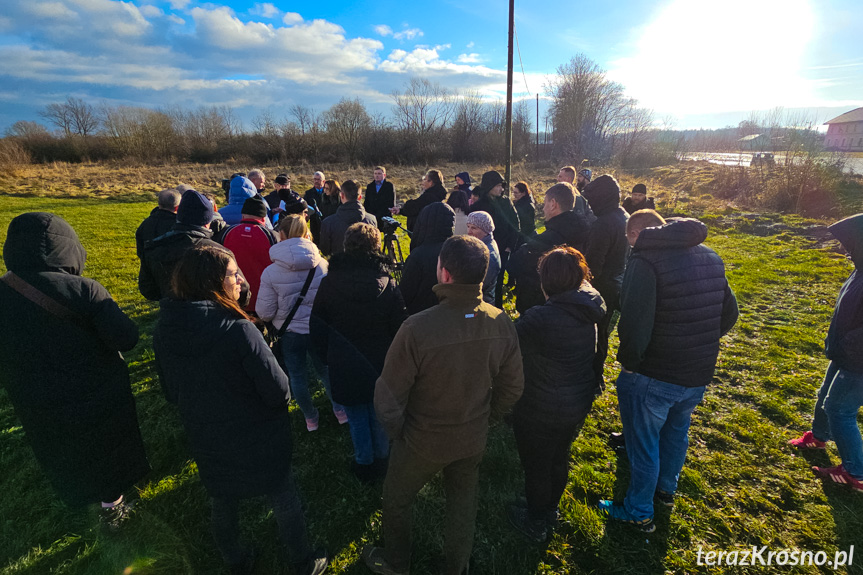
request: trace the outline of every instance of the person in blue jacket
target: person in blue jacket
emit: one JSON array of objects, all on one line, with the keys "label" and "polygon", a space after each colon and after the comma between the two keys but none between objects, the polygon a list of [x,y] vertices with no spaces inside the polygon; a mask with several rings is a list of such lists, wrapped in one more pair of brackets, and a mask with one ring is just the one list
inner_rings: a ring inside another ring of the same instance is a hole
[{"label": "person in blue jacket", "polygon": [[831,360],[817,397],[812,428],[801,437],[788,442],[794,447],[824,449],[828,440],[834,440],[842,461],[837,467],[812,467],[818,475],[863,493],[863,440],[857,421],[858,413],[863,402],[863,277],[858,272],[863,259],[863,214],[857,214],[833,224],[829,229],[846,250],[855,265],[855,269],[840,290],[825,342],[825,354]]}]

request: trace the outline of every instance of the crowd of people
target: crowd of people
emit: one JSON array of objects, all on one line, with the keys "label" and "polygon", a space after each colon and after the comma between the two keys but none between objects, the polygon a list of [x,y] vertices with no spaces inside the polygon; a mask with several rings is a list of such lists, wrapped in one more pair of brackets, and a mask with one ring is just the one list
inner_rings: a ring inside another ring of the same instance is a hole
[{"label": "crowd of people", "polygon": [[[555,528],[569,470],[570,448],[604,386],[608,341],[619,316],[616,388],[631,477],[623,502],[600,501],[598,506],[609,518],[651,533],[656,505],[672,506],[687,452],[689,421],[713,376],[722,337],[734,326],[739,312],[720,257],[705,244],[707,226],[691,218],[663,219],[640,183],[623,202],[616,178],[565,165],[543,196],[544,231],[536,232],[537,201],[526,181],[511,187],[496,170],[484,173],[475,187],[467,171],[457,174],[449,191],[439,170],[424,173],[419,196],[401,204],[383,166],[377,166],[370,184],[329,179],[317,171],[303,196],[292,190],[290,175],[279,173],[269,194],[261,169],[226,179],[227,204],[220,209],[214,196],[183,185],[160,192],[157,206],[136,231],[140,294],[160,304],[153,340],[156,367],[166,399],[177,406],[202,483],[211,499],[213,540],[233,573],[249,573],[255,554],[239,540],[238,512],[242,499],[267,495],[277,521],[280,540],[297,573],[318,575],[328,567],[326,551],[311,546],[291,466],[292,443],[288,401],[295,399],[309,432],[317,431],[322,415],[311,398],[320,379],[336,422],[347,425],[353,448],[352,472],[362,483],[383,480],[383,547],[366,547],[362,557],[372,572],[393,575],[410,573],[412,503],[422,487],[441,471],[446,493],[445,574],[467,573],[477,511],[478,476],[490,425],[506,419],[511,426],[524,474],[524,495],[504,511],[513,527],[530,540],[544,542]],[[9,272],[0,279],[1,356],[8,367],[3,381],[39,462],[60,496],[69,504],[100,503],[107,526],[118,527],[132,509],[123,495],[149,471],[122,352],[136,346],[138,330],[99,283],[81,276],[86,253],[73,229],[55,214],[25,213],[12,220],[2,252]],[[821,449],[830,438],[838,445],[843,464],[817,472],[863,492],[863,448],[856,424],[863,359],[863,286],[854,273],[842,290],[828,337],[827,352],[832,361],[819,396],[812,430],[791,445]],[[392,215],[405,216],[411,246],[399,284],[393,279],[394,262],[382,253],[380,226]],[[831,230],[856,259],[863,234],[863,214],[837,223]],[[502,309],[505,288],[513,290],[518,318],[514,323]],[[35,358],[26,348],[33,340],[43,341],[46,352]]]}]

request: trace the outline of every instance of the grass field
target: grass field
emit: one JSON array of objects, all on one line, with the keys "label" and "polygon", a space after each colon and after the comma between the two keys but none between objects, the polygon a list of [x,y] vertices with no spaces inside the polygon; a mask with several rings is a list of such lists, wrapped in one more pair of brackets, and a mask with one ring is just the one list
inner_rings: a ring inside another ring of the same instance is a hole
[{"label": "grass field", "polygon": [[[815,394],[826,366],[821,347],[838,289],[852,267],[831,243],[819,243],[788,232],[770,236],[750,235],[744,223],[717,212],[705,218],[711,225],[710,244],[726,259],[729,279],[740,301],[741,320],[723,344],[715,380],[693,420],[690,453],[682,475],[678,502],[672,512],[658,511],[656,532],[647,536],[623,526],[608,525],[592,507],[599,498],[622,498],[627,484],[627,463],[607,446],[607,434],[620,429],[613,384],[597,402],[579,439],[573,444],[570,482],[562,502],[561,526],[547,546],[531,545],[514,533],[503,516],[506,505],[521,491],[522,476],[510,429],[503,426],[493,429],[481,471],[481,496],[472,572],[483,574],[542,574],[789,573],[863,573],[863,495],[815,480],[808,466],[839,461],[834,446],[825,454],[795,456],[784,443],[809,427]],[[153,470],[139,488],[138,512],[119,535],[102,534],[93,510],[68,510],[57,501],[37,465],[4,391],[0,393],[0,572],[11,574],[219,573],[222,565],[209,533],[207,499],[189,455],[176,409],[164,401],[152,366],[151,336],[158,308],[138,294],[133,231],[153,206],[149,189],[117,194],[50,193],[43,183],[26,194],[5,182],[0,189],[17,195],[0,196],[0,244],[12,217],[25,211],[50,210],[69,220],[89,252],[85,275],[99,280],[141,327],[141,342],[127,355],[143,434]],[[295,467],[306,505],[310,532],[333,553],[333,573],[368,573],[358,556],[363,545],[380,538],[380,486],[367,487],[354,480],[348,470],[352,447],[347,429],[338,427],[334,417],[323,417],[319,432],[306,433],[301,413],[292,405]],[[746,549],[755,545],[778,551],[793,548],[833,553],[857,546],[853,567],[696,567],[696,552]],[[436,573],[442,547],[441,532],[443,493],[439,479],[422,491],[415,509],[414,574]],[[251,500],[243,513],[244,531],[262,550],[258,573],[279,573],[274,519],[261,500]],[[323,409],[327,400],[320,392],[315,399]],[[609,373],[619,369],[610,360]]]}]

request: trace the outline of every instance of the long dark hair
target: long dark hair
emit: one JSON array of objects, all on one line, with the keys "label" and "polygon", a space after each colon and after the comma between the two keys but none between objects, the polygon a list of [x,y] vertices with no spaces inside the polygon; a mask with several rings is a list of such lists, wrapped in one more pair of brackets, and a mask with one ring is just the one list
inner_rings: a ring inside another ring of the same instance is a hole
[{"label": "long dark hair", "polygon": [[468,211],[469,203],[469,199],[465,191],[459,189],[451,191],[446,203],[454,210],[459,209],[465,213]]},{"label": "long dark hair", "polygon": [[232,256],[227,250],[212,246],[196,246],[185,253],[176,266],[172,278],[172,289],[177,299],[188,301],[211,301],[220,305],[238,317],[249,320],[249,316],[241,309],[238,303],[227,290],[224,283],[228,266],[234,260]]}]

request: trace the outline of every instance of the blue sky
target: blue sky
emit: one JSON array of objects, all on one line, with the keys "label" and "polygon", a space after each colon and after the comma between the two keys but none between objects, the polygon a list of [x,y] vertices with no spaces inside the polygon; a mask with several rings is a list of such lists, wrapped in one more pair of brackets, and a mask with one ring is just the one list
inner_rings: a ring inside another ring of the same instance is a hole
[{"label": "blue sky", "polygon": [[[415,76],[428,78],[454,90],[475,90],[491,100],[503,98],[505,88],[507,0],[421,2],[357,1],[278,2],[167,0],[3,0],[0,9],[0,131],[19,119],[39,121],[38,111],[71,95],[95,104],[164,107],[232,106],[248,127],[252,118],[266,109],[277,119],[288,117],[291,104],[302,104],[322,111],[343,97],[360,97],[372,111],[387,114],[392,104],[391,93]],[[789,110],[806,110],[820,122],[863,104],[863,11],[858,0],[670,0],[662,2],[623,0],[613,3],[552,0],[516,3],[516,24],[525,75],[516,60],[516,98],[534,98],[557,67],[581,51],[599,64],[634,97],[677,128],[732,126],[755,111],[782,106]]]}]

